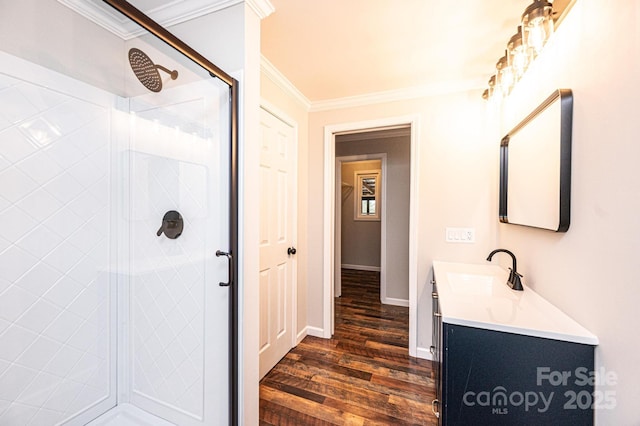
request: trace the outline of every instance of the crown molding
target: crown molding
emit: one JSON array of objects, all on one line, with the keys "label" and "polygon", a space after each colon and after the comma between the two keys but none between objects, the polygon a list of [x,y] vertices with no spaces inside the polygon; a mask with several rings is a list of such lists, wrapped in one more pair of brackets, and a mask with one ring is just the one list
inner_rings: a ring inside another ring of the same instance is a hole
[{"label": "crown molding", "polygon": [[350,108],[375,104],[410,100],[478,90],[483,90],[486,82],[482,79],[441,82],[435,84],[405,88],[394,90],[377,92],[354,96],[317,101],[311,101],[286,78],[265,56],[261,54],[261,71],[280,88],[288,94],[310,112],[317,112],[330,110]]},{"label": "crown molding", "polygon": [[261,70],[264,74],[267,77],[308,111],[309,111],[312,106],[311,101],[290,82],[265,56],[261,54]]},{"label": "crown molding", "polygon": [[[261,19],[271,14],[275,9],[269,0],[174,0],[165,5],[141,11],[162,26],[167,27],[194,19],[245,2],[250,6]],[[146,33],[146,31],[105,3],[85,0],[58,0],[58,2],[68,7],[86,18],[108,30],[124,40],[129,40]]]},{"label": "crown molding", "polygon": [[311,104],[310,112],[315,112],[363,106],[375,104],[424,98],[482,89],[485,85],[485,81],[475,80],[440,82],[436,84],[399,89],[395,90],[376,92],[361,95],[317,101],[313,101]]},{"label": "crown molding", "polygon": [[275,7],[271,3],[269,0],[245,0],[245,1],[257,15],[261,20],[269,16],[275,11]]},{"label": "crown molding", "polygon": [[399,126],[397,127],[393,127],[381,130],[375,130],[373,131],[369,130],[353,133],[343,133],[345,134],[336,133],[336,143],[369,140],[386,139],[402,137],[409,137],[411,134],[411,126]]}]

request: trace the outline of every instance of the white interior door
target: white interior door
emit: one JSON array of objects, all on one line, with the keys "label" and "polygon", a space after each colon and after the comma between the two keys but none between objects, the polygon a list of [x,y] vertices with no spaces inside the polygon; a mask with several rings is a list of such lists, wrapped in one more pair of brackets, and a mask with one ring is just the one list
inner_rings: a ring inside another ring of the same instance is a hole
[{"label": "white interior door", "polygon": [[260,368],[261,379],[294,345],[294,321],[295,259],[295,230],[296,216],[295,201],[297,161],[295,147],[295,129],[268,111],[263,108],[261,112],[260,199]]}]

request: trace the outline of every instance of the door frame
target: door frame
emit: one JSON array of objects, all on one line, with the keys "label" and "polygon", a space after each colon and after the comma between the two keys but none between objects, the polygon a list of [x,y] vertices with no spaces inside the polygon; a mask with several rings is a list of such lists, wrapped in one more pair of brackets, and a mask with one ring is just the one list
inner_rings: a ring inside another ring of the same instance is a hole
[{"label": "door frame", "polygon": [[[292,231],[292,246],[298,248],[298,194],[298,132],[299,128],[297,122],[282,110],[263,98],[260,99],[260,108],[272,115],[287,125],[292,127],[294,136],[293,139],[292,156],[295,160],[295,164],[292,171],[293,187],[292,201],[293,206]],[[298,270],[297,263],[297,256],[291,257],[292,278],[291,293],[289,296],[289,303],[291,307],[291,313],[290,324],[292,332],[291,335],[291,349],[299,343],[298,339],[297,320],[297,297],[298,289],[297,274]]]},{"label": "door frame", "polygon": [[419,115],[407,115],[409,116],[389,117],[365,121],[337,124],[324,126],[324,163],[323,228],[323,322],[322,338],[331,338],[334,332],[334,282],[335,260],[335,201],[336,183],[335,139],[337,134],[366,132],[401,127],[410,126],[411,154],[409,224],[409,356],[417,357],[417,279],[418,273],[417,248],[419,200],[418,196],[419,176],[419,148],[418,144],[419,120]]},{"label": "door frame", "polygon": [[386,299],[386,254],[387,216],[386,212],[387,208],[386,200],[387,196],[387,153],[375,153],[373,154],[364,154],[336,157],[335,204],[335,245],[334,254],[335,258],[334,263],[334,295],[337,297],[341,296],[341,234],[342,224],[341,215],[342,211],[341,188],[342,177],[341,168],[343,163],[376,160],[381,160],[381,202],[379,207],[381,220],[380,239],[380,296],[383,303]]}]

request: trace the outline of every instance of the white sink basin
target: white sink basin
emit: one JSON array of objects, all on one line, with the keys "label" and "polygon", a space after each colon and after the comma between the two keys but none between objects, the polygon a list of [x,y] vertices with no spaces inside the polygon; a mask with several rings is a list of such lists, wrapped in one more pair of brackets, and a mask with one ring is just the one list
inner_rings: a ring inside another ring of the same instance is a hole
[{"label": "white sink basin", "polygon": [[466,273],[448,272],[447,277],[448,283],[454,293],[474,295],[490,295],[492,292],[492,288],[494,279],[494,275],[486,275]]},{"label": "white sink basin", "polygon": [[560,340],[593,345],[598,343],[598,338],[547,301],[526,285],[524,291],[513,291],[506,283],[509,275],[508,271],[494,264],[470,264],[435,261],[433,263],[442,320],[445,323]]}]

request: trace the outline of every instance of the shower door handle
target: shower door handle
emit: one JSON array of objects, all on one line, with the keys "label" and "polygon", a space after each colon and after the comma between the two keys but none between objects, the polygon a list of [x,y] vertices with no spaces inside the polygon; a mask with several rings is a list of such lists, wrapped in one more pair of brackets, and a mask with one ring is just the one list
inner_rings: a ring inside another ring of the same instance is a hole
[{"label": "shower door handle", "polygon": [[225,252],[217,249],[216,253],[216,257],[219,257],[223,256],[227,258],[228,260],[228,282],[219,282],[219,285],[224,287],[229,286],[233,283],[234,268],[233,267],[233,257],[231,253]]}]

